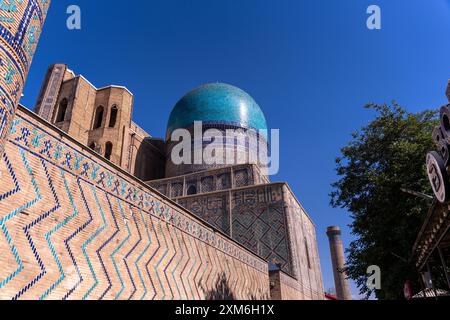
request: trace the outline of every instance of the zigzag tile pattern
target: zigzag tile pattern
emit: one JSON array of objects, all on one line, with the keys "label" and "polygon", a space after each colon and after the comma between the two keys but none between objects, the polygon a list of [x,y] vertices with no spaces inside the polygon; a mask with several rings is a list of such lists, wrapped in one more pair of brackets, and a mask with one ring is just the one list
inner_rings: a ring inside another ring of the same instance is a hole
[{"label": "zigzag tile pattern", "polygon": [[57,130],[47,125],[28,111],[19,108],[0,165],[2,181],[0,187],[0,299],[60,299],[87,300],[102,299],[111,300],[146,299],[216,299],[223,298],[246,299],[266,299],[270,297],[267,263],[172,202],[156,194],[148,187],[107,163]]}]

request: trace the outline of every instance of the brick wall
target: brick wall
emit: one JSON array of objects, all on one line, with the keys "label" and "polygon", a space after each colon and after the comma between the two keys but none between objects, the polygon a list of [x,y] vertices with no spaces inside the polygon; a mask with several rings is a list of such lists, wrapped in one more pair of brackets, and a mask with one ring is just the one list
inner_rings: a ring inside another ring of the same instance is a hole
[{"label": "brick wall", "polygon": [[284,198],[286,202],[285,210],[287,221],[288,233],[290,234],[289,243],[292,250],[292,260],[293,274],[299,280],[300,289],[303,295],[302,299],[307,300],[319,300],[324,298],[324,292],[323,281],[317,242],[316,229],[312,221],[304,209],[293,194],[288,185],[284,185]]},{"label": "brick wall", "polygon": [[271,296],[272,300],[303,300],[304,296],[303,291],[301,286],[296,279],[286,274],[281,271],[271,271],[270,274]]},{"label": "brick wall", "polygon": [[224,298],[247,299],[265,299],[270,297],[267,263],[169,200],[155,193],[147,186],[97,155],[25,109],[19,107],[0,165],[1,182],[0,190],[0,299],[216,299]]}]

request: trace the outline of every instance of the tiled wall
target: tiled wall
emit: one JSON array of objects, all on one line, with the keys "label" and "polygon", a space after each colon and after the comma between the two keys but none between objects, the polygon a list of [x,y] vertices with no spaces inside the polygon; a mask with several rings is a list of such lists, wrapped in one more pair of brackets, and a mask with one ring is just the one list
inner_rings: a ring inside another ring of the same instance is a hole
[{"label": "tiled wall", "polygon": [[[273,183],[201,195],[178,198],[178,203],[206,221],[212,225],[231,235],[233,239],[279,268],[285,273],[295,277],[294,282],[290,281],[290,287],[297,288],[300,299],[311,300],[323,300],[323,283],[314,224],[298,202],[292,192],[285,183]],[[293,297],[292,293],[289,297]]]},{"label": "tiled wall", "polygon": [[99,157],[58,130],[50,126],[25,109],[19,107],[0,165],[0,266],[0,299],[211,299],[215,298],[264,299],[270,298],[268,268],[267,263],[199,220],[172,202],[155,194],[145,185]]},{"label": "tiled wall", "polygon": [[6,134],[7,136],[18,103],[20,99],[29,68],[32,61],[45,19],[50,2],[50,0],[25,0],[21,1],[2,1],[0,8],[0,157],[3,150]]},{"label": "tiled wall", "polygon": [[188,191],[191,187],[195,188],[197,194],[201,194],[230,189],[265,183],[269,182],[267,177],[262,175],[258,166],[250,164],[236,166],[197,172],[192,174],[159,180],[148,181],[147,183],[152,187],[161,193],[171,198],[177,198],[187,196]]}]

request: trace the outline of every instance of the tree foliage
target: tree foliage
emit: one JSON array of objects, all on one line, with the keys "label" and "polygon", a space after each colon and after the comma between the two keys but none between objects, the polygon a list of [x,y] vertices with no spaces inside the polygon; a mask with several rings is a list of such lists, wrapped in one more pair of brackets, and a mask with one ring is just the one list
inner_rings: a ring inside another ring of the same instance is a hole
[{"label": "tree foliage", "polygon": [[404,282],[408,279],[418,286],[418,274],[413,265],[408,262],[415,241],[431,202],[401,191],[406,189],[432,195],[432,191],[426,174],[425,159],[428,151],[435,149],[432,139],[432,130],[438,123],[436,111],[426,111],[419,113],[409,113],[394,102],[392,105],[382,105],[370,104],[365,107],[376,111],[376,117],[368,125],[352,135],[352,141],[341,150],[342,156],[336,159],[338,181],[332,184],[331,202],[332,206],[345,208],[349,211],[353,221],[350,227],[358,240],[352,242],[348,250],[347,270],[349,277],[355,281],[363,294],[370,296],[373,292],[366,286],[367,276],[366,271],[369,266],[376,265],[382,269],[382,289],[375,292],[378,299],[402,299]]}]

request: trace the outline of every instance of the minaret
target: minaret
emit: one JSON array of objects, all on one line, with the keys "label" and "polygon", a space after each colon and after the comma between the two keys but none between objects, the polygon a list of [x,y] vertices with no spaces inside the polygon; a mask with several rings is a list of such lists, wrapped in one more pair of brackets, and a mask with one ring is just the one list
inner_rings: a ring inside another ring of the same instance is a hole
[{"label": "minaret", "polygon": [[4,152],[5,138],[9,133],[16,110],[20,100],[31,62],[35,52],[45,19],[50,1],[24,0],[20,1],[14,1],[2,2],[0,25],[0,73],[2,76],[0,78],[0,158]]},{"label": "minaret", "polygon": [[65,79],[65,75],[67,70],[67,66],[63,64],[55,64],[50,66],[47,72],[45,79],[43,83],[39,94],[38,99],[34,108],[34,112],[42,118],[49,122],[53,122],[53,117],[55,113],[55,109],[62,84]]},{"label": "minaret", "polygon": [[338,300],[352,300],[350,288],[346,273],[344,272],[345,268],[345,260],[343,246],[341,238],[341,231],[338,226],[334,226],[327,229],[327,234],[329,239],[332,262],[337,296]]}]

